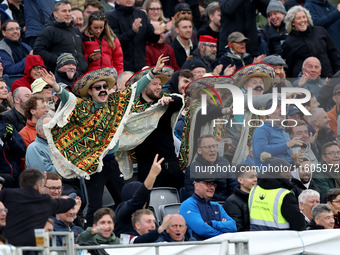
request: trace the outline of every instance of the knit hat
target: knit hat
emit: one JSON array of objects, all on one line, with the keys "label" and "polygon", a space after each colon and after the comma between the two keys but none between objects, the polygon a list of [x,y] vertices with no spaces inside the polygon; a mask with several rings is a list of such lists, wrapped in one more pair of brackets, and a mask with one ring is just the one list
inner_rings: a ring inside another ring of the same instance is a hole
[{"label": "knit hat", "polygon": [[287,68],[288,67],[286,63],[282,58],[282,57],[275,55],[270,55],[266,57],[261,61],[264,63],[266,63],[273,66],[282,65],[282,66]]},{"label": "knit hat", "polygon": [[199,44],[208,45],[215,45],[216,47],[217,43],[217,38],[211,37],[213,36],[205,35],[201,35],[199,38]]},{"label": "knit hat", "polygon": [[333,91],[333,95],[336,95],[340,90],[340,84],[338,84],[334,87]]},{"label": "knit hat", "polygon": [[206,63],[205,65],[203,62],[203,61],[196,57],[193,57],[189,59],[183,64],[182,69],[188,69],[192,71],[193,70],[198,67],[202,67],[206,69],[207,69]]},{"label": "knit hat", "polygon": [[33,94],[41,92],[46,85],[47,85],[49,84],[42,79],[43,78],[39,78],[37,79],[31,84],[31,88],[33,92],[31,93]]},{"label": "knit hat", "polygon": [[57,59],[57,61],[56,66],[57,64],[57,69],[61,68],[63,66],[68,64],[72,64],[77,65],[77,61],[76,60],[71,53],[62,53]]},{"label": "knit hat", "polygon": [[280,0],[271,0],[269,4],[268,5],[266,12],[267,16],[268,16],[270,12],[278,12],[282,13],[286,15],[286,10],[284,6]]}]

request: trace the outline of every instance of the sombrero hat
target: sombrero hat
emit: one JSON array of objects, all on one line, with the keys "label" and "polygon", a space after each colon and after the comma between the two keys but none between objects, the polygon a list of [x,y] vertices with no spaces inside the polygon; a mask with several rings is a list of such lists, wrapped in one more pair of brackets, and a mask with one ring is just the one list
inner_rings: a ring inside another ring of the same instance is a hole
[{"label": "sombrero hat", "polygon": [[72,86],[72,91],[76,94],[82,97],[89,97],[88,92],[88,90],[95,82],[105,80],[108,84],[108,89],[111,89],[115,85],[117,76],[117,72],[115,68],[101,68],[103,69],[99,69],[86,73],[76,80]]},{"label": "sombrero hat", "polygon": [[[128,79],[125,85],[126,87],[127,88],[132,87],[130,86],[139,80],[144,76],[148,74],[150,70],[152,70],[155,66],[151,67],[149,67],[145,68],[140,71],[136,73]],[[155,75],[155,78],[160,78],[161,80],[161,84],[162,86],[170,80],[171,76],[174,72],[174,70],[170,67],[168,66],[164,66],[162,72]]]},{"label": "sombrero hat", "polygon": [[234,80],[229,76],[208,76],[206,77],[202,77],[195,80],[188,84],[186,88],[185,87],[185,92],[187,95],[187,91],[190,90],[190,97],[194,99],[199,99],[200,93],[202,89],[206,89],[212,93],[212,94],[216,93],[209,88],[210,87],[216,89],[215,86],[217,84],[234,84]]},{"label": "sombrero hat", "polygon": [[244,67],[236,71],[232,76],[232,77],[235,81],[235,85],[241,88],[248,79],[254,77],[260,77],[265,79],[263,79],[264,85],[264,91],[267,91],[272,85],[275,79],[275,73],[274,69],[271,65],[264,63],[257,63],[255,64],[251,64]]}]

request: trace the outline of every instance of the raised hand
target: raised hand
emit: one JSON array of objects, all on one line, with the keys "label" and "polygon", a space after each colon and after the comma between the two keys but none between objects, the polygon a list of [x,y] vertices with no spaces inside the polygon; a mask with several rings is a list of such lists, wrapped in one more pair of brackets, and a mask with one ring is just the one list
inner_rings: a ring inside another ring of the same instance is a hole
[{"label": "raised hand", "polygon": [[169,61],[169,56],[167,56],[163,57],[163,55],[164,54],[160,55],[157,61],[156,65],[153,70],[154,73],[162,72],[162,70],[165,64],[165,62]]}]

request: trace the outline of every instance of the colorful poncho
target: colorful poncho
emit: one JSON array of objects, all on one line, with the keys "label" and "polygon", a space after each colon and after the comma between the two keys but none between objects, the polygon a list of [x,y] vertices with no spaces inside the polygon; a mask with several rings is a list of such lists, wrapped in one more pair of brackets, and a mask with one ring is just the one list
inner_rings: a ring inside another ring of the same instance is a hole
[{"label": "colorful poncho", "polygon": [[87,178],[92,174],[101,171],[103,165],[102,160],[109,151],[115,147],[118,141],[118,137],[122,133],[124,125],[128,119],[127,116],[132,106],[135,94],[136,86],[132,86],[132,88],[119,92],[114,93],[110,95],[104,107],[99,109],[92,113],[93,101],[90,99],[76,99],[74,95],[70,93],[68,102],[58,110],[54,118],[48,124],[44,125],[44,129],[50,148],[52,161],[58,172],[65,178],[73,178],[83,176]]}]

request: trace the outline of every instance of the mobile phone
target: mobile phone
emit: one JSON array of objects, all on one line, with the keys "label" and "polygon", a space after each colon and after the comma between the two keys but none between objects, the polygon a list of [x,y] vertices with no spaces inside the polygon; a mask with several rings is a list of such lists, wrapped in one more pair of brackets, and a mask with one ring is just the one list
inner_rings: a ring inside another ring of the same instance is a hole
[{"label": "mobile phone", "polygon": [[101,49],[97,49],[92,52],[94,53],[101,53]]}]

